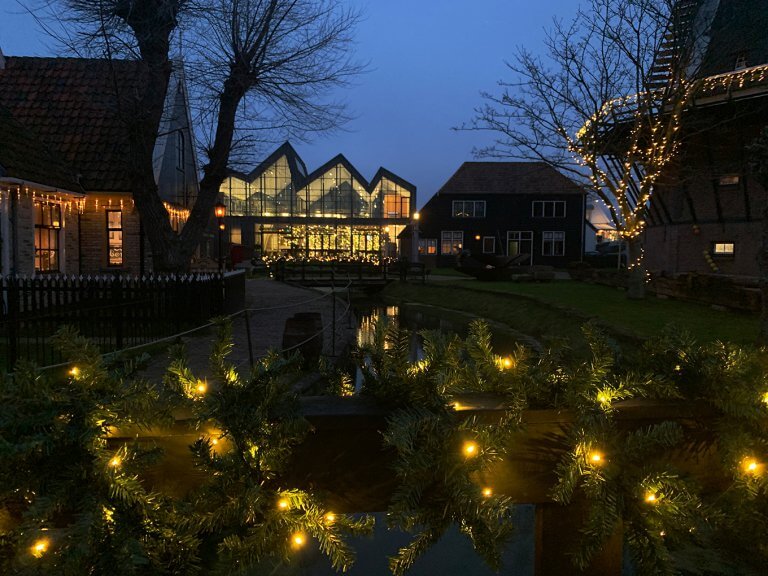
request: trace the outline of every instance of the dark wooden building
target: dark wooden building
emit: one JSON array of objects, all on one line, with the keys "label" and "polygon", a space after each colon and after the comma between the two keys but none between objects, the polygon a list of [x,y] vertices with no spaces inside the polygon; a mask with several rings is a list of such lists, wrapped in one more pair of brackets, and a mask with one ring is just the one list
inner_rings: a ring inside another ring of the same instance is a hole
[{"label": "dark wooden building", "polygon": [[[420,211],[419,228],[419,256],[422,261],[440,266],[453,266],[459,253],[463,252],[482,257],[495,255],[518,256],[521,264],[563,267],[582,258],[583,252],[585,210],[585,191],[562,174],[545,164],[536,162],[465,162]],[[407,230],[403,235],[404,239],[411,234]]]},{"label": "dark wooden building", "polygon": [[655,273],[674,274],[691,272],[724,274],[731,276],[758,276],[757,256],[760,245],[760,223],[768,194],[751,176],[747,148],[768,122],[768,2],[764,0],[705,0],[700,2],[699,27],[706,27],[709,33],[697,36],[708,41],[701,49],[701,67],[698,73],[705,83],[683,118],[683,135],[679,156],[658,184],[651,201],[644,242],[646,268]]}]

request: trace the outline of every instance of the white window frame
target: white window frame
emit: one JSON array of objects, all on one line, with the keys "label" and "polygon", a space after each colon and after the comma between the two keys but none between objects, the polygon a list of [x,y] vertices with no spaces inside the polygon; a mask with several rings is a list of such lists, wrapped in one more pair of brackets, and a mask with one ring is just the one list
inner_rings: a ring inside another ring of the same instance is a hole
[{"label": "white window frame", "polygon": [[[529,264],[532,265],[533,263],[535,253],[534,236],[534,232],[530,230],[507,230],[507,240],[505,250],[506,255],[509,256],[509,244],[510,240],[515,240],[519,242],[530,242],[531,249],[530,252],[530,259]],[[511,238],[512,235],[518,235],[518,238]]]},{"label": "white window frame", "polygon": [[[433,255],[437,255],[437,238],[420,238],[419,241],[419,254],[427,256]],[[429,251],[430,246],[434,248],[434,252]]]},{"label": "white window frame", "polygon": [[[484,236],[482,240],[482,254],[495,254],[496,249],[495,246],[495,242],[496,238],[493,236]],[[486,249],[486,241],[490,240],[492,244],[491,245],[491,249],[489,250]]]},{"label": "white window frame", "polygon": [[[451,213],[453,218],[486,218],[486,200],[452,200],[452,209]],[[472,209],[471,216],[467,209],[468,204],[472,204]],[[458,214],[457,207],[461,203],[461,214]],[[478,216],[478,207],[481,207],[482,214]]]},{"label": "white window frame", "polygon": [[[445,230],[441,231],[440,244],[440,255],[456,255],[464,248],[464,232],[455,230]],[[458,251],[454,251],[452,247],[456,244],[455,239],[460,238]],[[445,242],[449,242],[451,247],[449,252],[444,251]],[[446,235],[450,235],[448,240],[445,239]]]},{"label": "white window frame", "polygon": [[[566,218],[567,214],[567,203],[563,200],[541,200],[537,201],[533,201],[531,214],[532,218]],[[557,215],[557,210],[558,206],[562,206],[562,215]],[[551,216],[547,216],[547,207],[551,207]],[[537,205],[541,206],[540,214],[537,214]]]},{"label": "white window frame", "polygon": [[[565,256],[565,231],[542,231],[541,256],[552,257],[561,257]],[[555,242],[562,242],[562,253],[557,255],[555,248]],[[545,248],[546,244],[548,241],[552,243],[552,253],[550,254],[546,253]],[[560,234],[560,238],[555,236]],[[551,235],[548,239],[547,235]]]}]

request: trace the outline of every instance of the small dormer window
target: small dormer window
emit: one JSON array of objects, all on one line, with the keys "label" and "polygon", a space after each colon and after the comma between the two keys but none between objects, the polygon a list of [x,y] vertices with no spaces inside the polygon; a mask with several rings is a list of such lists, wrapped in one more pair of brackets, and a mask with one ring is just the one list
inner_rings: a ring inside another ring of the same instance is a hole
[{"label": "small dormer window", "polygon": [[736,58],[735,64],[734,66],[734,70],[739,70],[747,68],[747,58],[745,53],[739,53]]}]

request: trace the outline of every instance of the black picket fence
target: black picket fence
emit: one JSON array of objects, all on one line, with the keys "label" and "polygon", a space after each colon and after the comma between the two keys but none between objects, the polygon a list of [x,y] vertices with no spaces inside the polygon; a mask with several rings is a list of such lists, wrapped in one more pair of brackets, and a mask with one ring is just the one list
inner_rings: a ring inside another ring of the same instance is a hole
[{"label": "black picket fence", "polygon": [[211,318],[225,312],[226,279],[218,274],[188,274],[184,275],[160,275],[144,277],[110,276],[47,276],[31,278],[0,278],[0,294],[2,298],[0,313],[0,344],[3,348],[0,358],[3,370],[11,371],[19,359],[26,359],[42,366],[56,364],[65,360],[50,342],[50,337],[64,325],[71,326],[98,345],[103,353],[147,343],[205,323]]}]

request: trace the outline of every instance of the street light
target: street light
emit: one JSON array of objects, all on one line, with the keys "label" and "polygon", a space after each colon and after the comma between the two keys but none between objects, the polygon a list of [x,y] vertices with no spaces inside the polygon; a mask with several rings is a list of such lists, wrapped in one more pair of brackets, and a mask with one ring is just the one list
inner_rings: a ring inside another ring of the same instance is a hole
[{"label": "street light", "polygon": [[417,263],[419,260],[419,225],[420,213],[417,211],[415,211],[412,216],[412,233],[411,250],[412,262]]},{"label": "street light", "polygon": [[217,219],[218,225],[218,269],[221,274],[223,268],[223,232],[225,228],[224,218],[226,214],[226,207],[223,203],[219,202],[214,205],[214,213]]}]

